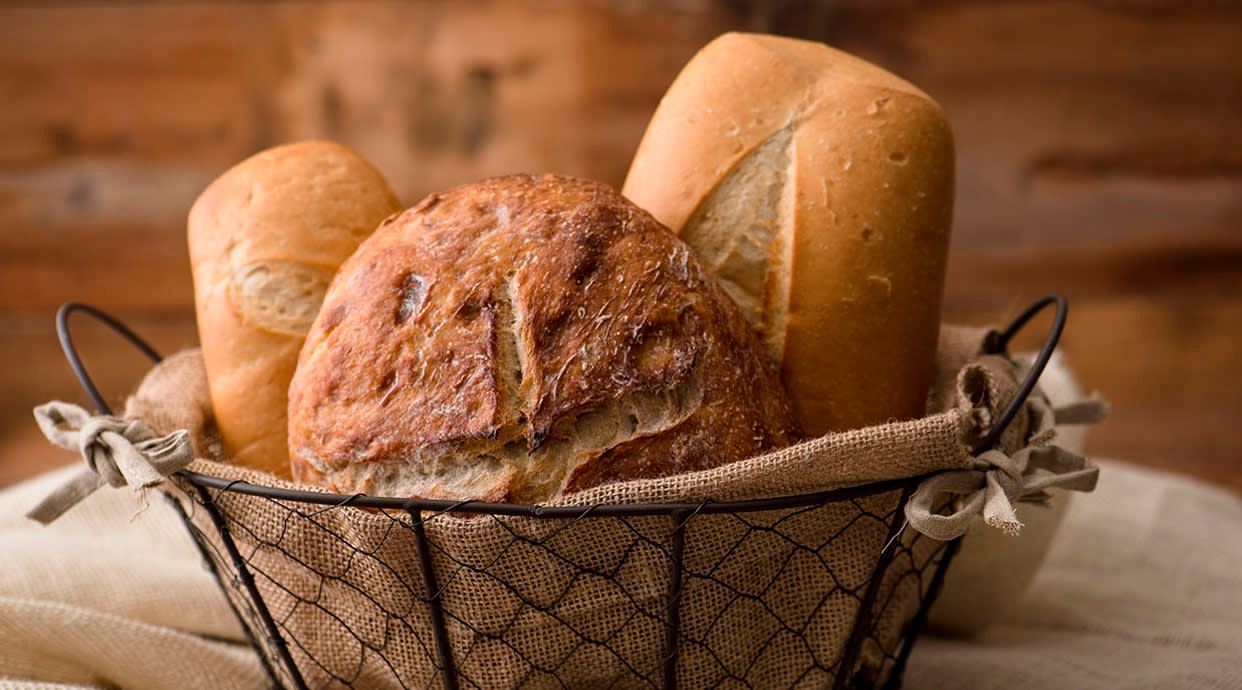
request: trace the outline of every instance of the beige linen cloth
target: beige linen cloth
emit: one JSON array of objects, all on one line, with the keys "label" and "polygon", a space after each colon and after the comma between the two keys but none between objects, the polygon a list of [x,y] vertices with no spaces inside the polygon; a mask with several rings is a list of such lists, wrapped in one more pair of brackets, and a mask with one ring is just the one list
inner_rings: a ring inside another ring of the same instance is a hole
[{"label": "beige linen cloth", "polygon": [[[1242,688],[1242,500],[1224,490],[1115,462],[1103,462],[1098,492],[1071,503],[1058,539],[1026,595],[982,636],[970,642],[926,636],[916,644],[904,685],[909,689],[1074,688],[1093,689]],[[242,643],[232,615],[173,511],[155,494],[148,509],[129,522],[138,506],[130,491],[102,489],[48,528],[26,520],[23,513],[75,470],[75,466],[0,492],[0,678],[0,690],[85,687],[153,688],[263,688],[267,681],[257,660]]]},{"label": "beige linen cloth", "polygon": [[0,492],[0,688],[118,687],[126,690],[213,688],[223,690],[265,687],[266,677],[253,653],[242,643],[239,626],[176,514],[158,492],[149,492],[150,507],[130,520],[141,506],[131,490],[102,488],[47,528],[25,518],[25,512],[81,469],[78,463]]}]

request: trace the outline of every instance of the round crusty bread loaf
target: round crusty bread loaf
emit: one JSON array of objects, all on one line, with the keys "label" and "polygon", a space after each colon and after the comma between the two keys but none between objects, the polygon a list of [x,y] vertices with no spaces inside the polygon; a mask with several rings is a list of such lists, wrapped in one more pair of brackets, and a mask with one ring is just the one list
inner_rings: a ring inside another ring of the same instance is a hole
[{"label": "round crusty bread loaf", "polygon": [[758,331],[780,371],[801,426],[812,435],[922,415],[932,379],[953,203],[954,155],[951,132],[939,106],[917,88],[871,64],[819,43],[761,35],[725,34],[702,49],[685,67],[661,102],[641,142],[622,193],[681,236],[720,281]]},{"label": "round crusty bread loaf", "polygon": [[329,142],[303,142],[271,148],[241,162],[212,183],[195,202],[189,215],[188,236],[196,298],[198,326],[215,417],[227,457],[239,464],[289,478],[286,432],[287,390],[304,337],[318,312],[325,291],[336,269],[384,218],[400,210],[400,203],[378,171],[349,148]]},{"label": "round crusty bread loaf", "polygon": [[602,184],[555,176],[494,178],[431,197],[384,224],[339,270],[302,351],[289,396],[289,455],[334,491],[383,495],[532,502],[619,480],[669,475],[729,463],[796,440],[797,433],[785,395],[753,332],[715,281],[703,271],[687,247],[651,217]]}]

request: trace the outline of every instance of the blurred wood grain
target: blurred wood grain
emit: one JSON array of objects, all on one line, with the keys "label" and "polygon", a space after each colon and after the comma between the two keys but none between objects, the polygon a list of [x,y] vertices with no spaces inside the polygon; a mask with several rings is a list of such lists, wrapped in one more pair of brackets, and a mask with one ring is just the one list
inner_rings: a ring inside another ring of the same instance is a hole
[{"label": "blurred wood grain", "polygon": [[[1099,389],[1113,402],[1114,417],[1092,433],[1091,451],[1192,474],[1242,489],[1242,436],[1231,427],[1242,417],[1242,145],[1242,5],[1207,2],[877,2],[702,1],[698,2],[375,2],[48,3],[0,8],[0,294],[0,486],[70,459],[39,442],[28,408],[48,398],[81,398],[60,357],[51,328],[51,313],[63,300],[86,300],[123,316],[167,352],[196,342],[183,219],[196,194],[227,167],[263,147],[298,138],[331,138],[353,146],[377,164],[406,201],[490,174],[554,171],[620,183],[648,118],[670,80],[699,46],[726,29],[770,31],[824,40],[874,61],[921,85],[943,105],[955,129],[959,158],[956,224],[945,317],[958,322],[1000,322],[1042,293],[1063,290],[1074,304],[1064,349],[1087,387]],[[121,395],[144,370],[140,358],[99,330],[83,328],[83,348],[105,389]]]}]

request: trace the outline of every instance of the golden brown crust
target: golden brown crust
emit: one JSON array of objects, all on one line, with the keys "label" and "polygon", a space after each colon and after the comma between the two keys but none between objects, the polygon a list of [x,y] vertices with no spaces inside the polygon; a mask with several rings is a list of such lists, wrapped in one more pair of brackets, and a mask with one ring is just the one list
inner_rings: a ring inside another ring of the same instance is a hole
[{"label": "golden brown crust", "polygon": [[399,203],[378,171],[349,148],[329,142],[302,142],[266,150],[238,164],[214,181],[195,202],[188,219],[188,238],[195,287],[198,324],[214,411],[228,458],[239,464],[289,477],[285,418],[287,390],[304,336],[313,320],[334,270],[383,219],[400,208]]},{"label": "golden brown crust", "polygon": [[543,501],[561,493],[624,479],[666,475],[732,462],[795,441],[797,434],[786,399],[754,336],[733,305],[683,245],[652,218],[603,185],[564,177],[515,176],[488,180],[432,197],[385,223],[338,272],[305,345],[289,394],[290,455],[323,471],[334,490],[497,500]]},{"label": "golden brown crust", "polygon": [[685,239],[740,303],[777,364],[802,428],[815,435],[922,415],[931,380],[952,214],[954,161],[952,134],[938,105],[916,87],[862,60],[819,43],[771,36],[731,33],[714,40],[690,61],[665,95],[642,140],[622,192]]}]

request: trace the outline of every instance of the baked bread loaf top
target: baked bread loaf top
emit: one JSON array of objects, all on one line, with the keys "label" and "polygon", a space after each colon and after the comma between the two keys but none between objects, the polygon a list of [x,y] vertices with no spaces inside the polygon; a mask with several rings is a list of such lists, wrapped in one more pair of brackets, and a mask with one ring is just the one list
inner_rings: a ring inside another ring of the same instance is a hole
[{"label": "baked bread loaf top", "polygon": [[738,303],[769,349],[803,429],[814,435],[923,415],[933,373],[954,195],[954,147],[950,128],[939,106],[918,88],[874,65],[820,43],[765,35],[730,33],[713,40],[689,62],[664,96],[641,142],[622,192],[685,240]]},{"label": "baked bread loaf top", "polygon": [[601,184],[559,176],[494,178],[432,197],[384,223],[340,269],[303,347],[289,397],[289,447],[293,465],[303,464],[329,488],[343,493],[532,502],[619,480],[669,475],[721,465],[797,441],[798,433],[784,393],[755,336],[735,306],[683,243],[646,213]]},{"label": "baked bread loaf top", "polygon": [[314,319],[335,270],[385,217],[401,209],[399,202],[380,173],[351,149],[331,142],[301,142],[267,149],[236,165],[211,184],[194,203],[188,218],[188,239],[196,297],[197,320],[216,422],[229,461],[289,478],[286,431],[287,390],[304,337]]}]

